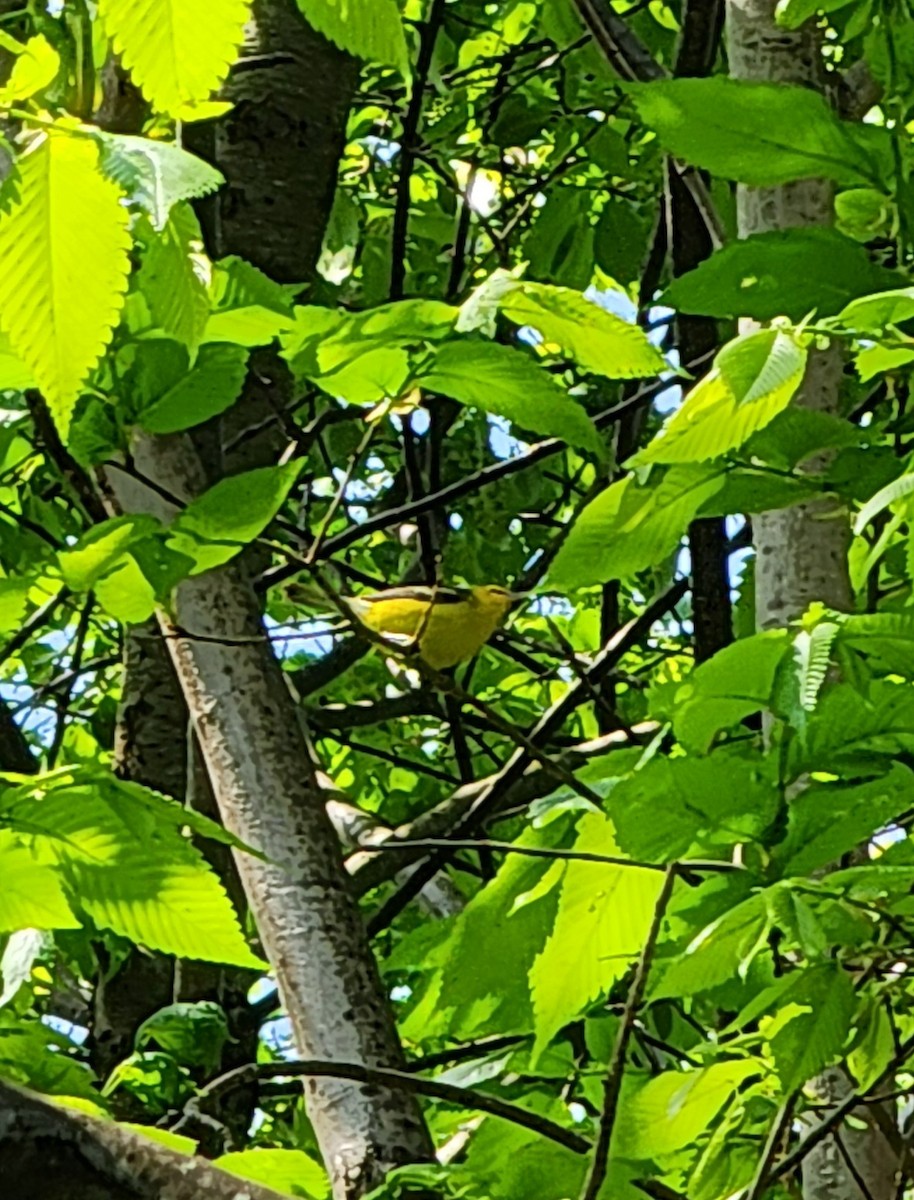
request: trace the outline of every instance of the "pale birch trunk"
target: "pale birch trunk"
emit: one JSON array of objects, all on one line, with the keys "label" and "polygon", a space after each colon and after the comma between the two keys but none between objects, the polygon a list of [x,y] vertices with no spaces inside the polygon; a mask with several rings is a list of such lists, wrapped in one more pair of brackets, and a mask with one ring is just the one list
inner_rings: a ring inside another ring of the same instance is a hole
[{"label": "pale birch trunk", "polygon": [[[847,559],[850,536],[849,514],[834,500],[824,499],[752,517],[756,559],[756,613],[759,629],[781,626],[803,613],[812,601],[821,601],[838,610],[849,611],[854,606]],[[824,90],[824,75],[819,37],[813,25],[792,33],[775,25],[775,0],[727,0],[727,34],[731,74],[740,79],[798,85]],[[869,1110],[856,1110],[854,1127],[845,1123],[834,1137],[826,1139],[803,1163],[804,1200],[895,1200],[897,1160]],[[776,187],[738,189],[739,236],[792,227],[833,223],[833,188],[827,180],[813,179]],[[812,353],[804,385],[795,403],[824,412],[839,413],[842,360],[838,346]],[[846,1096],[850,1082],[842,1071],[835,1069],[824,1071],[810,1086],[822,1103],[836,1103]],[[867,1187],[863,1191],[854,1177],[855,1172]],[[805,465],[812,470],[823,465],[814,461]]]},{"label": "pale birch trunk", "polygon": [[[223,822],[242,839],[262,850],[269,862],[239,855],[239,874],[303,1056],[383,1066],[403,1065],[395,1024],[342,862],[340,845],[324,809],[292,697],[263,630],[260,607],[249,584],[250,562],[184,584],[177,596],[176,620],[186,639],[163,619],[163,631],[181,686],[173,696],[162,658],[133,646],[133,660],[147,668],[127,685],[121,732],[122,749],[138,751],[158,737],[160,755],[185,770],[186,700]],[[225,92],[235,107],[222,122],[190,131],[189,144],[222,168],[228,185],[202,212],[211,254],[242,254],[278,281],[305,283],[311,279],[332,203],[348,108],[357,77],[357,64],[310,30],[293,0],[256,0],[242,55]],[[432,1158],[432,1147],[414,1096],[322,1078],[306,1084],[307,1104],[337,1200],[351,1200],[377,1185],[393,1166]],[[221,475],[273,461],[283,431],[276,415],[290,403],[289,375],[276,353],[258,351],[243,399],[230,414],[185,438],[143,440],[136,448],[136,464],[170,494],[188,499]],[[113,472],[112,483],[124,510],[162,512],[161,498]],[[222,444],[240,438],[239,450],[224,464]],[[178,791],[178,777],[162,790]]]},{"label": "pale birch trunk", "polygon": [[[180,584],[173,602],[173,621],[162,615],[160,622],[186,700],[225,827],[264,855],[264,860],[241,852],[236,857],[247,900],[272,967],[302,1056],[386,1067],[404,1066],[394,1021],[343,863],[339,840],[329,819],[297,710],[262,623],[260,607],[243,567],[231,564]],[[352,1200],[378,1184],[392,1167],[432,1158],[432,1146],[415,1098],[407,1093],[323,1078],[306,1082],[306,1103],[332,1183],[335,1200]],[[133,449],[136,468],[168,494],[187,501],[206,486],[202,465],[188,437],[141,437]],[[122,511],[148,512],[166,520],[174,515],[160,495],[113,468],[108,479]]]}]

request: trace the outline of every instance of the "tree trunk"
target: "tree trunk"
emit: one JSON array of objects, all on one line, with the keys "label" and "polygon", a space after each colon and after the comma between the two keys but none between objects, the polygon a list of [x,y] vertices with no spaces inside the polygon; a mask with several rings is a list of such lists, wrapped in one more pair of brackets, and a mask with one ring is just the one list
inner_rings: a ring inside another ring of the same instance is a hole
[{"label": "tree trunk", "polygon": [[[848,513],[836,500],[823,499],[752,517],[756,556],[756,616],[759,629],[781,626],[803,613],[812,601],[821,601],[838,610],[851,611],[853,603],[847,555],[851,535]],[[775,0],[727,0],[727,30],[731,72],[738,79],[799,85],[824,90],[824,75],[819,34],[813,25],[791,32],[775,25]],[[856,1109],[854,1126],[846,1124],[809,1154],[803,1164],[804,1200],[894,1200],[897,1159],[871,1111]],[[833,190],[829,181],[812,179],[776,187],[738,189],[738,222],[740,237],[776,229],[833,223]],[[823,412],[838,413],[843,363],[838,345],[811,354],[804,384],[795,403]],[[811,1085],[824,1104],[838,1103],[847,1093],[849,1083],[843,1071],[831,1069],[822,1073]],[[822,460],[807,463],[809,469],[821,468]]]},{"label": "tree trunk", "polygon": [[204,1160],[194,1158],[142,1136],[125,1126],[59,1106],[50,1099],[0,1081],[0,1176],[4,1197],[14,1200],[282,1200],[279,1192],[229,1175]]},{"label": "tree trunk", "polygon": [[[187,701],[225,827],[266,856],[237,855],[239,872],[302,1056],[400,1068],[404,1063],[392,1014],[343,865],[340,846],[315,779],[300,716],[263,627],[259,605],[243,566],[232,565],[184,582],[176,591],[174,626],[163,615],[162,628]],[[406,1093],[317,1078],[307,1084],[308,1109],[337,1200],[350,1200],[379,1184],[391,1167],[431,1158],[432,1147],[415,1099]],[[188,500],[205,486],[204,471],[189,439],[143,437],[133,449],[138,471],[172,496]],[[143,487],[124,473],[112,469],[110,479],[123,511],[145,511],[166,519],[173,515],[159,493]]]},{"label": "tree trunk", "polygon": [[[689,537],[694,655],[697,663],[704,662],[730,643],[733,639],[731,594],[726,528],[722,518],[698,518],[689,527]],[[670,254],[673,276],[678,277],[698,267],[715,249],[703,217],[686,185],[676,170],[667,170],[667,197],[670,231]],[[674,71],[677,77],[703,77],[712,71],[719,47],[724,11],[723,0],[687,0],[684,9],[681,38]],[[717,322],[710,318],[676,314],[676,342],[682,366],[702,361],[718,348]]]},{"label": "tree trunk", "polygon": [[[310,776],[308,750],[289,691],[263,631],[260,611],[243,567],[221,572],[214,604],[213,576],[187,583],[179,592],[179,625],[215,641],[176,640],[170,629],[168,647],[176,666],[225,825],[269,856],[269,865],[242,855],[238,866],[302,1054],[374,1065],[402,1065],[394,1023],[342,864],[340,846]],[[191,131],[187,145],[217,163],[228,179],[226,188],[202,208],[204,228],[211,255],[240,254],[279,281],[305,284],[312,278],[330,211],[357,65],[307,27],[293,0],[256,0],[244,50],[224,94],[235,106],[223,122]],[[308,1085],[308,1108],[338,1200],[363,1194],[396,1165],[431,1158],[432,1148],[415,1100],[407,1095],[322,1079]],[[231,413],[188,439],[149,439],[138,449],[143,468],[173,494],[190,496],[218,476],[273,461],[282,427],[276,415],[290,402],[289,375],[274,351],[257,352],[244,397]],[[148,629],[136,638],[128,656],[143,670],[139,685],[128,684],[120,741],[124,752],[157,742],[161,762],[185,772],[187,708],[173,690],[168,654],[141,648]],[[222,447],[253,428],[259,435],[241,438],[239,451],[223,456]],[[146,493],[152,508],[162,502]]]}]

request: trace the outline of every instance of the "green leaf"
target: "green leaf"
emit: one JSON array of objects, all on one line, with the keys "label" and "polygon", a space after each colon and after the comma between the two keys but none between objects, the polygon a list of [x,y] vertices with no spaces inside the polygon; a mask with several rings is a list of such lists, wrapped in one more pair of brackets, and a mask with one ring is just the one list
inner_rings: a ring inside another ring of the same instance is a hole
[{"label": "green leaf", "polygon": [[656,131],[665,149],[677,156],[720,177],[755,186],[771,186],[809,178],[828,178],[844,184],[877,186],[891,178],[891,141],[887,130],[840,121],[820,93],[798,86],[740,81],[719,76],[705,79],[672,79],[622,86],[632,97],[643,122]]},{"label": "green leaf", "polygon": [[[445,1037],[472,1038],[484,1033],[528,1033],[534,1025],[527,975],[538,952],[542,949],[554,921],[561,870],[560,864],[510,853],[494,878],[481,888],[457,917],[449,938],[439,940],[429,954],[427,931],[419,946],[419,960],[427,972],[431,966],[433,975],[418,1005],[412,1008],[401,1027],[406,1039],[425,1039],[431,1031]],[[567,817],[542,828],[527,828],[516,841],[519,846],[552,846],[566,842]]]},{"label": "green leaf", "polygon": [[7,818],[13,822],[27,823],[33,830],[34,853],[58,863],[66,897],[75,912],[83,912],[99,925],[150,949],[183,957],[258,969],[264,964],[251,953],[222,884],[199,852],[165,813],[159,818],[149,806],[136,804],[127,793],[84,786],[60,787],[37,798],[25,796],[7,805]]},{"label": "green leaf", "polygon": [[460,402],[506,418],[521,429],[543,436],[559,438],[567,443],[600,454],[604,451],[602,439],[584,409],[563,390],[547,372],[537,365],[525,352],[493,343],[469,341],[446,343],[439,347],[429,367],[419,380],[427,390],[439,392]]},{"label": "green leaf", "polygon": [[794,640],[794,658],[797,669],[797,679],[800,707],[807,712],[814,712],[831,663],[832,650],[841,626],[835,621],[820,621],[810,630],[800,629]]},{"label": "green leaf", "polygon": [[892,1028],[884,1003],[878,999],[866,1001],[862,1015],[858,1016],[856,1023],[858,1032],[853,1046],[847,1056],[847,1064],[861,1092],[865,1092],[879,1081],[894,1056],[895,1046]]},{"label": "green leaf", "polygon": [[660,299],[680,311],[719,318],[751,317],[763,322],[782,315],[799,322],[814,311],[820,316],[832,316],[855,298],[898,280],[896,274],[874,264],[864,246],[829,229],[812,227],[765,232],[724,246],[695,269],[675,279]]},{"label": "green leaf", "polygon": [[614,483],[582,510],[557,554],[548,575],[549,584],[563,591],[630,577],[665,560],[677,548],[690,523],[703,507],[722,487],[725,478],[721,473],[697,466],[674,467],[659,479],[654,476],[642,487],[632,475]]},{"label": "green leaf", "polygon": [[210,299],[212,310],[203,337],[205,342],[228,342],[250,347],[269,344],[275,337],[294,328],[295,316],[291,293],[294,289],[276,283],[251,264],[237,257],[228,257],[213,265]]},{"label": "green leaf", "polygon": [[220,0],[217,5],[208,0],[99,0],[99,15],[125,67],[157,111],[179,119],[190,120],[210,112],[202,106],[223,83],[242,43],[245,25],[250,16],[250,0]]},{"label": "green leaf", "polygon": [[138,414],[138,422],[144,428],[154,433],[165,434],[187,429],[202,423],[230,408],[241,394],[246,379],[248,352],[244,346],[213,343],[202,347],[191,369],[161,396]]},{"label": "green leaf", "polygon": [[0,329],[0,392],[11,391],[20,392],[36,386],[34,373],[12,350],[8,336]]},{"label": "green leaf", "polygon": [[776,868],[784,876],[803,876],[829,864],[861,843],[908,808],[914,784],[914,772],[897,761],[891,765],[884,776],[859,784],[828,783],[809,785],[790,803],[787,836],[775,853]]},{"label": "green leaf", "polygon": [[226,563],[263,532],[278,512],[298,478],[304,465],[299,459],[284,465],[257,469],[226,478],[216,484],[187,506],[173,521],[168,533],[168,545],[173,550],[194,560],[192,576]]},{"label": "green leaf", "polygon": [[596,265],[610,278],[627,290],[633,282],[639,279],[649,250],[652,231],[649,215],[626,199],[609,200],[605,206],[594,228],[594,256]]},{"label": "green leaf", "polygon": [[861,382],[867,383],[879,374],[894,372],[914,362],[914,345],[908,347],[894,347],[877,344],[863,348],[855,357],[855,366]]},{"label": "green leaf", "polygon": [[214,1166],[235,1176],[253,1182],[262,1184],[276,1191],[308,1200],[325,1200],[330,1194],[330,1186],[326,1173],[321,1165],[302,1151],[285,1149],[263,1149],[257,1148],[225,1154],[213,1161]]},{"label": "green leaf", "polygon": [[653,999],[683,997],[706,991],[725,983],[736,977],[744,978],[757,955],[765,947],[771,926],[768,900],[764,892],[759,892],[736,904],[697,934],[675,957],[668,960],[650,994]]},{"label": "green leaf", "polygon": [[854,522],[854,533],[858,535],[878,516],[887,509],[906,501],[914,494],[914,473],[907,473],[900,476],[879,490],[861,509]]},{"label": "green leaf", "polygon": [[154,587],[147,578],[135,556],[136,551],[145,543],[140,542],[118,560],[111,571],[94,584],[94,595],[100,606],[116,620],[125,625],[142,624],[152,616],[157,606],[157,594]]},{"label": "green leaf", "polygon": [[0,634],[9,634],[20,627],[28,608],[29,596],[34,585],[34,579],[20,576],[0,579]]},{"label": "green leaf", "polygon": [[135,543],[149,536],[160,528],[158,520],[150,516],[138,515],[129,515],[110,520],[93,528],[70,550],[62,551],[58,554],[58,561],[64,582],[73,591],[82,592],[91,590],[96,583],[122,561],[127,550]]},{"label": "green leaf", "polygon": [[376,404],[385,398],[402,396],[408,385],[411,372],[411,353],[426,356],[429,344],[444,340],[454,329],[460,310],[437,301],[407,300],[352,314],[314,306],[295,308],[295,326],[281,336],[282,352],[297,378],[310,380],[329,394],[355,404]]},{"label": "green leaf", "polygon": [[120,186],[130,203],[149,214],[154,230],[164,230],[173,206],[181,202],[201,198],[217,190],[225,182],[222,174],[208,163],[173,143],[120,134],[98,133],[97,137],[101,150],[101,166],[103,171]]},{"label": "green leaf", "polygon": [[808,354],[791,336],[778,330],[768,329],[746,335],[728,344],[717,354],[714,367],[693,389],[651,443],[631,460],[632,464],[701,462],[716,458],[743,445],[750,436],[767,425],[787,407],[802,382]]},{"label": "green leaf", "polygon": [[0,829],[0,876],[4,882],[0,892],[0,934],[29,928],[49,930],[79,928],[80,924],[68,901],[58,872],[52,863],[37,856],[26,840],[9,829]]},{"label": "green leaf", "polygon": [[161,233],[150,235],[136,283],[147,303],[152,322],[170,337],[184,345],[193,355],[201,341],[211,311],[208,291],[210,264],[204,252],[201,231],[195,215],[189,205],[182,204],[174,208]]},{"label": "green leaf", "polygon": [[19,101],[31,98],[44,90],[56,79],[60,66],[60,57],[44,36],[39,35],[30,38],[21,47],[7,82],[0,90],[0,102],[4,107],[13,106]]},{"label": "green leaf", "polygon": [[396,68],[406,80],[410,78],[409,55],[403,26],[396,0],[297,0],[298,6],[310,25],[342,49],[360,59]]},{"label": "green leaf", "polygon": [[[581,1156],[540,1136],[532,1131],[501,1120],[486,1117],[472,1137],[452,1197],[496,1197],[500,1200],[556,1200],[560,1197],[578,1196],[586,1166]],[[567,1119],[560,1102],[545,1103],[545,1098],[536,1097],[537,1111],[560,1122]],[[626,1190],[612,1193],[618,1200],[638,1200]],[[433,1187],[425,1194],[446,1195]],[[403,1192],[404,1199],[411,1193]]]},{"label": "green leaf", "polygon": [[693,670],[684,683],[675,689],[672,715],[675,734],[684,745],[698,753],[706,753],[719,732],[732,728],[745,718],[770,706],[774,692],[778,670],[788,651],[789,642],[786,630],[769,630],[736,642]]},{"label": "green leaf", "polygon": [[152,1044],[172,1055],[181,1065],[206,1068],[210,1074],[218,1067],[224,1047],[230,1036],[226,1015],[220,1004],[205,1001],[196,1003],[176,1003],[159,1010],[141,1024],[136,1032],[134,1044],[139,1051]]},{"label": "green leaf", "polygon": [[878,334],[893,326],[914,319],[914,288],[903,288],[864,297],[851,302],[838,314],[837,321],[846,328],[865,334]]},{"label": "green leaf", "polygon": [[53,1029],[36,1020],[18,1020],[11,1014],[5,1014],[0,1020],[0,1073],[5,1079],[13,1081],[46,1095],[98,1101],[97,1081],[91,1071],[73,1057],[76,1047],[67,1035],[58,1029]]},{"label": "green leaf", "polygon": [[876,661],[882,671],[914,677],[914,614],[885,612],[872,614],[856,614],[845,617],[841,624],[838,637],[839,646],[846,646]]},{"label": "green leaf", "polygon": [[[643,946],[652,922],[663,879],[662,873],[633,866],[619,866],[573,861],[563,865],[556,921],[542,950],[531,967],[529,975],[534,1010],[536,1039],[532,1057],[537,1058],[562,1026],[579,1015],[588,1004],[597,1000],[627,969]],[[574,847],[577,851],[610,855],[619,854],[611,822],[603,814],[591,813],[581,819]]]},{"label": "green leaf", "polygon": [[81,385],[107,345],[124,300],[130,267],[127,216],[117,187],[97,172],[98,151],[94,140],[55,129],[39,135],[19,162],[19,201],[0,218],[0,323],[8,335],[13,352],[33,371],[62,433],[66,432]]},{"label": "green leaf", "polygon": [[819,13],[828,13],[837,11],[851,4],[854,0],[778,0],[776,11],[777,24],[783,28],[792,30],[800,28],[812,17]]},{"label": "green leaf", "polygon": [[658,756],[613,786],[607,798],[607,809],[615,825],[618,842],[626,854],[643,861],[666,862],[712,855],[717,851],[759,839],[777,816],[781,802],[779,790],[764,774],[759,763],[720,751],[707,758]]},{"label": "green leaf", "polygon": [[760,1023],[760,1031],[769,1044],[776,1071],[785,1095],[793,1092],[839,1055],[848,1034],[855,1006],[854,987],[848,974],[832,963],[822,963],[787,977],[786,985],[781,981],[768,991],[772,993],[770,1007],[775,1007],[772,1015]]},{"label": "green leaf", "polygon": [[585,370],[613,379],[639,378],[658,374],[666,365],[660,351],[651,344],[643,330],[590,301],[583,295],[570,289],[516,281],[501,301],[501,309],[516,324],[535,328],[544,338],[548,351],[553,344]]},{"label": "green leaf", "polygon": [[616,1150],[621,1156],[634,1159],[654,1159],[672,1154],[697,1142],[740,1086],[750,1077],[764,1073],[761,1062],[751,1059],[736,1059],[717,1063],[689,1072],[664,1072],[630,1093],[623,1108],[617,1132]]}]

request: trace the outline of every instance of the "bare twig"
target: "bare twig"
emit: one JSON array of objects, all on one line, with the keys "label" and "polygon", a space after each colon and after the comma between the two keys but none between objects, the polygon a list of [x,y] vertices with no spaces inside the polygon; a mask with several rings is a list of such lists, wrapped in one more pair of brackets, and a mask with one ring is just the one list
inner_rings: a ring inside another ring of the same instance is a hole
[{"label": "bare twig", "polygon": [[[515,854],[526,857],[565,861],[579,861],[602,865],[636,868],[664,873],[669,869],[666,864],[636,860],[620,856],[614,856],[568,849],[526,846],[507,841],[484,839],[428,838],[403,841],[393,838],[380,843],[375,843],[360,847],[366,850],[392,852],[429,849],[470,850],[486,849],[494,852]],[[704,860],[687,860],[678,864],[683,872],[730,873],[743,870],[741,866],[730,861]]]}]

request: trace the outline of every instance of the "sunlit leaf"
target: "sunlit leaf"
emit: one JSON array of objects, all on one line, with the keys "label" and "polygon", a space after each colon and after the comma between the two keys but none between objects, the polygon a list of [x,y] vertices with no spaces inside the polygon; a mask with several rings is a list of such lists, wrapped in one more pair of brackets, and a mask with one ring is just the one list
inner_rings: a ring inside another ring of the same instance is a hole
[{"label": "sunlit leaf", "polygon": [[0,323],[8,335],[12,350],[31,368],[50,405],[61,432],[65,433],[81,385],[107,345],[124,300],[129,270],[127,216],[117,187],[98,172],[98,150],[93,139],[57,129],[39,135],[19,162],[19,201],[0,218]]},{"label": "sunlit leaf", "polygon": [[225,79],[242,40],[245,23],[251,14],[248,0],[129,0],[99,0],[99,14],[123,62],[140,88],[157,110],[172,116],[193,119],[195,108],[208,100]]}]

